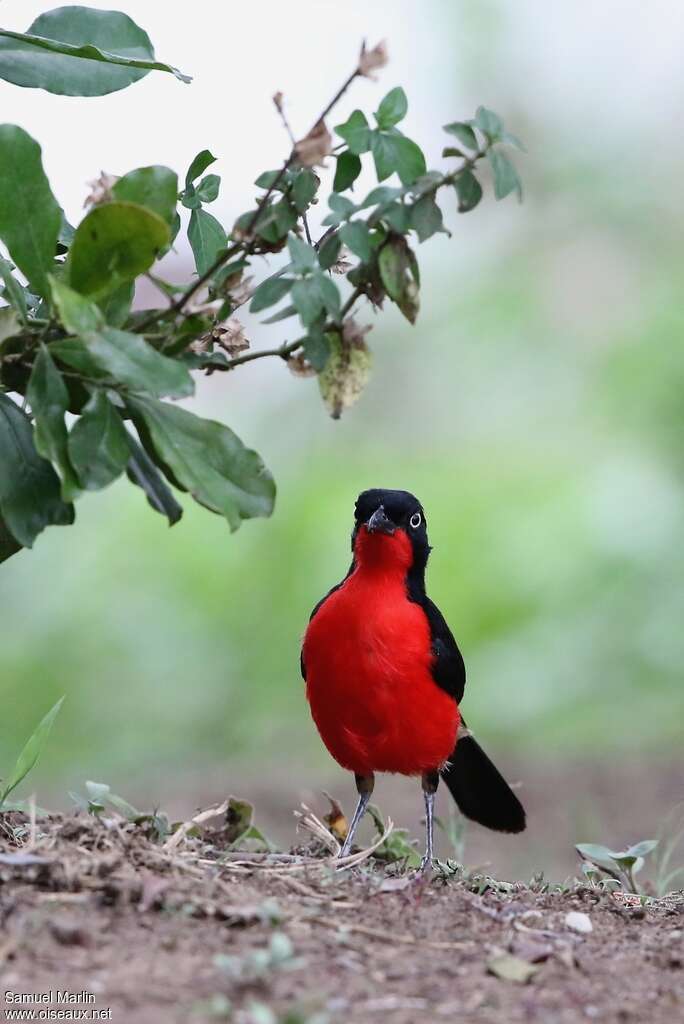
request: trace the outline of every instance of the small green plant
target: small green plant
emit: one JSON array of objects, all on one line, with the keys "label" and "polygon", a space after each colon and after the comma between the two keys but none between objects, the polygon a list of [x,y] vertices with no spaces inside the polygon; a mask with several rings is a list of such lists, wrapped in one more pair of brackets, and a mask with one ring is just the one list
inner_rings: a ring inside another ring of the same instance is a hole
[{"label": "small green plant", "polygon": [[61,697],[40,722],[25,744],[0,792],[0,811],[12,809],[23,809],[24,804],[7,804],[7,798],[26,777],[35,766],[41,755],[46,743],[55,719],[65,698]]},{"label": "small green plant", "polygon": [[104,814],[107,810],[114,811],[130,823],[148,828],[151,837],[154,841],[163,842],[173,829],[166,815],[157,811],[147,812],[140,811],[123,798],[112,791],[109,785],[88,780],[85,784],[86,796],[71,791],[69,795],[79,809],[98,817]]},{"label": "small green plant", "polygon": [[636,894],[640,891],[634,877],[643,867],[646,857],[658,847],[658,840],[644,840],[622,851],[614,851],[599,844],[577,844],[575,848],[583,861],[581,868],[584,875],[591,884],[604,889],[619,888]]},{"label": "small green plant", "polygon": [[[403,863],[406,868],[417,868],[420,864],[421,858],[416,848],[416,840],[411,839],[407,829],[394,829],[384,842],[373,852],[374,859],[379,860],[387,864]],[[379,835],[383,835],[386,829],[385,823],[378,807],[373,804],[368,804],[367,811],[371,818]]]},{"label": "small green plant", "polygon": [[227,974],[231,981],[240,984],[253,984],[265,978],[273,971],[286,971],[296,969],[303,965],[303,960],[295,956],[293,945],[289,937],[283,932],[274,932],[266,948],[251,950],[243,956],[218,954],[213,958],[214,965]]}]

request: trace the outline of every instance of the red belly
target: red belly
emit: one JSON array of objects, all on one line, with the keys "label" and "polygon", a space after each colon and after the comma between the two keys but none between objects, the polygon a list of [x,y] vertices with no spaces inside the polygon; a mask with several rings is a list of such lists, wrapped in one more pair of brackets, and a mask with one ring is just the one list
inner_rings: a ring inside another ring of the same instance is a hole
[{"label": "red belly", "polygon": [[439,768],[453,752],[460,718],[456,702],[434,682],[430,671],[432,662],[430,630],[423,608],[407,599],[404,579],[382,579],[357,571],[325,601],[307,628],[303,650],[306,673],[306,691],[314,721],[327,748],[341,766],[360,774],[383,771],[412,775]]}]

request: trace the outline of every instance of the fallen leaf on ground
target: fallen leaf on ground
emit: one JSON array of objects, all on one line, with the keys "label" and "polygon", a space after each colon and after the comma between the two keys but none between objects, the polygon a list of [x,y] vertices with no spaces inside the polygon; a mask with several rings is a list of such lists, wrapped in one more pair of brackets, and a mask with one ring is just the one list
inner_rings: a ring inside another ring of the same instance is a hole
[{"label": "fallen leaf on ground", "polygon": [[503,953],[491,957],[488,961],[486,966],[488,972],[504,980],[524,984],[528,982],[538,970],[538,966],[511,954]]}]

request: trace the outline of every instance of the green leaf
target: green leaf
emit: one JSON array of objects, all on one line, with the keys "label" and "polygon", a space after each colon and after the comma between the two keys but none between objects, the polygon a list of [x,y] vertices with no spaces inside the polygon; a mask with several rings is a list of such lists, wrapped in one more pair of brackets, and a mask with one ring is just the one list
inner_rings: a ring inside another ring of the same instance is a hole
[{"label": "green leaf", "polygon": [[321,270],[317,270],[313,275],[311,279],[317,289],[324,307],[328,314],[335,320],[338,318],[341,307],[341,299],[338,287],[330,276]]},{"label": "green leaf", "polygon": [[476,135],[472,127],[467,123],[457,121],[443,126],[443,130],[453,135],[467,148],[474,151],[479,148]]},{"label": "green leaf", "polygon": [[8,261],[0,257],[0,278],[4,284],[3,297],[14,309],[23,323],[27,323],[27,309],[25,289],[20,283],[12,274],[12,264]]},{"label": "green leaf", "polygon": [[15,539],[7,527],[0,515],[0,564],[22,549],[22,547]]},{"label": "green leaf", "polygon": [[357,208],[355,204],[348,197],[332,192],[328,199],[328,204],[332,212],[323,219],[323,224],[335,226],[345,220],[355,212]]},{"label": "green leaf", "polygon": [[28,280],[33,291],[40,295],[47,294],[47,272],[52,266],[62,219],[62,211],[53,195],[42,165],[41,148],[23,129],[13,125],[0,125],[0,237],[7,247],[13,261]]},{"label": "green leaf", "polygon": [[126,469],[128,479],[143,490],[149,504],[154,510],[167,517],[171,527],[181,519],[183,510],[147,453],[131,435],[127,433],[127,439],[130,451],[130,455]]},{"label": "green leaf", "polygon": [[526,148],[522,141],[515,135],[506,131],[501,133],[499,141],[503,144],[511,145],[523,152],[527,152]]},{"label": "green leaf", "polygon": [[227,235],[222,225],[213,215],[201,209],[194,209],[191,214],[188,229],[188,237],[194,255],[197,272],[200,276],[207,272],[216,261],[219,252],[227,247]]},{"label": "green leaf", "polygon": [[398,201],[396,201],[386,206],[382,211],[382,219],[393,228],[396,233],[401,234],[406,234],[409,230],[411,226],[411,208]]},{"label": "green leaf", "polygon": [[294,234],[290,234],[288,238],[288,248],[293,267],[299,273],[310,271],[314,269],[317,265],[317,255],[315,249],[301,238]]},{"label": "green leaf", "polygon": [[271,324],[282,321],[291,317],[292,316],[297,315],[297,311],[294,306],[290,305],[285,307],[271,316],[261,321],[264,324]]},{"label": "green leaf", "polygon": [[264,171],[258,176],[254,183],[258,187],[264,189],[269,190],[277,184],[277,191],[283,191],[289,185],[291,178],[289,172],[283,173],[282,169]]},{"label": "green leaf", "polygon": [[95,390],[72,429],[68,438],[68,448],[69,456],[81,486],[87,490],[95,490],[106,487],[122,473],[130,457],[127,432],[119,414],[104,392]]},{"label": "green leaf", "polygon": [[148,270],[169,240],[169,228],[160,216],[135,203],[115,201],[94,208],[77,227],[69,256],[69,278],[71,287],[82,294],[103,297]]},{"label": "green leaf", "polygon": [[359,156],[349,151],[343,151],[337,158],[336,168],[333,185],[333,190],[338,193],[342,192],[351,187],[361,173],[362,165],[361,160]]},{"label": "green leaf", "polygon": [[644,857],[657,848],[659,841],[657,840],[644,840],[628,848],[626,852],[628,856],[636,858]]},{"label": "green leaf", "polygon": [[35,419],[34,432],[34,441],[37,452],[53,464],[62,482],[62,498],[68,503],[79,493],[78,482],[70,462],[67,445],[67,430],[64,417],[69,405],[69,396],[66,386],[45,345],[39,347],[28,384],[26,395]]},{"label": "green leaf", "polygon": [[503,130],[503,123],[500,117],[492,111],[480,105],[477,110],[474,123],[487,137],[489,141],[497,141]]},{"label": "green leaf", "polygon": [[[62,322],[66,329],[80,338],[86,351],[86,366],[89,359],[103,372],[132,391],[146,393],[157,396],[170,395],[184,398],[194,392],[194,384],[186,367],[178,361],[162,355],[153,348],[139,335],[106,326],[101,312],[96,305],[57,280],[52,279],[52,294]],[[59,357],[66,361],[73,357],[73,344],[70,351],[61,347],[57,349]]]},{"label": "green leaf", "polygon": [[304,213],[311,204],[316,195],[320,182],[318,175],[310,169],[306,168],[299,171],[296,176],[292,188],[292,196],[295,206],[299,213]]},{"label": "green leaf", "polygon": [[196,194],[201,202],[208,203],[215,201],[218,196],[220,187],[221,177],[213,173],[202,178],[197,188]]},{"label": "green leaf", "polygon": [[434,195],[428,194],[421,197],[411,208],[411,226],[416,232],[421,243],[429,238],[437,232],[443,230],[443,219],[442,212],[435,200]]},{"label": "green leaf", "polygon": [[208,149],[204,149],[197,154],[191,163],[185,178],[185,185],[187,189],[210,165],[214,163],[217,159]]},{"label": "green leaf", "polygon": [[8,529],[21,546],[30,548],[38,534],[49,525],[70,525],[74,520],[74,506],[61,500],[59,480],[50,463],[40,457],[35,448],[30,420],[7,396],[0,392],[0,512]]},{"label": "green leaf", "polygon": [[297,211],[284,196],[281,200],[268,206],[259,218],[256,228],[256,233],[262,238],[271,243],[277,243],[296,227],[298,216]]},{"label": "green leaf", "polygon": [[121,177],[112,187],[113,197],[117,200],[134,203],[154,212],[171,227],[175,218],[178,189],[178,181],[176,173],[167,167],[155,165],[134,170]]},{"label": "green leaf", "polygon": [[116,327],[122,327],[129,316],[135,292],[135,283],[130,281],[123,284],[105,298],[97,302],[107,323]]},{"label": "green leaf", "polygon": [[343,411],[355,403],[362,394],[369,377],[371,368],[371,354],[364,342],[350,345],[343,341],[338,334],[329,335],[330,347],[330,354],[325,366],[318,376],[319,387],[322,398],[332,417],[338,420]]},{"label": "green leaf", "polygon": [[480,184],[474,174],[469,170],[465,170],[459,174],[454,183],[458,198],[458,209],[460,213],[468,212],[477,206],[482,197],[482,189]]},{"label": "green leaf", "polygon": [[339,236],[344,244],[365,263],[371,259],[373,250],[371,244],[369,230],[367,224],[363,221],[354,221],[346,224],[341,227],[339,232]]},{"label": "green leaf", "polygon": [[371,190],[364,200],[358,207],[359,210],[376,206],[381,207],[404,195],[406,190],[403,188],[396,188],[388,186],[378,186]]},{"label": "green leaf", "polygon": [[599,844],[576,844],[576,849],[584,859],[600,866],[608,867],[615,871],[614,852]]},{"label": "green leaf", "polygon": [[306,337],[302,339],[302,343],[305,357],[317,373],[320,373],[324,368],[329,358],[331,347],[329,337],[320,330],[312,329]]},{"label": "green leaf", "polygon": [[494,190],[496,199],[501,200],[513,192],[517,193],[519,200],[522,200],[522,186],[517,171],[507,155],[499,149],[492,148],[488,150],[487,155],[494,177]]},{"label": "green leaf", "polygon": [[0,795],[0,810],[10,793],[19,785],[35,766],[41,755],[50,733],[52,726],[64,700],[62,696],[43,718],[25,744],[7,780],[5,780]]},{"label": "green leaf", "polygon": [[186,83],[192,80],[171,66],[157,61],[148,35],[125,14],[113,11],[100,11],[78,6],[65,6],[42,14],[31,25],[25,34],[0,29],[0,77],[19,86],[44,89],[55,94],[77,96],[99,96],[122,89],[144,77],[151,70],[167,71]]},{"label": "green leaf", "polygon": [[364,114],[358,109],[353,112],[345,123],[335,127],[335,132],[347,143],[350,153],[357,155],[363,154],[370,149],[371,139],[371,130]]},{"label": "green leaf", "polygon": [[400,133],[396,129],[392,131],[376,131],[372,133],[371,145],[378,181],[383,181],[396,171],[404,185],[410,185],[418,178],[426,173],[426,165],[424,155],[416,143]]},{"label": "green leaf", "polygon": [[217,422],[200,418],[180,407],[150,399],[134,398],[129,401],[137,426],[143,429],[158,456],[182,487],[186,488],[199,503],[224,516],[233,530],[238,528],[242,519],[272,514],[275,496],[275,484],[257,453],[246,448],[230,429]]},{"label": "green leaf", "polygon": [[408,103],[406,95],[402,87],[397,87],[393,89],[383,98],[375,115],[378,126],[382,129],[388,129],[393,127],[405,117],[408,109]]},{"label": "green leaf", "polygon": [[323,242],[318,251],[318,256],[319,264],[322,269],[327,270],[331,268],[337,260],[341,249],[341,241],[337,232],[332,234]]},{"label": "green leaf", "polygon": [[324,301],[319,286],[313,278],[294,282],[291,292],[292,301],[305,327],[311,327],[318,319],[324,309]]},{"label": "green leaf", "polygon": [[404,238],[399,236],[392,236],[383,246],[379,253],[378,262],[381,279],[389,297],[395,302],[411,324],[415,323],[419,307],[419,284],[415,259]]},{"label": "green leaf", "polygon": [[21,325],[15,309],[11,306],[0,307],[0,352],[2,348],[2,344],[5,340],[14,336],[21,331]]},{"label": "green leaf", "polygon": [[256,289],[250,303],[250,311],[254,313],[259,312],[274,305],[287,294],[288,294],[294,282],[292,278],[280,277],[271,277],[262,282]]}]

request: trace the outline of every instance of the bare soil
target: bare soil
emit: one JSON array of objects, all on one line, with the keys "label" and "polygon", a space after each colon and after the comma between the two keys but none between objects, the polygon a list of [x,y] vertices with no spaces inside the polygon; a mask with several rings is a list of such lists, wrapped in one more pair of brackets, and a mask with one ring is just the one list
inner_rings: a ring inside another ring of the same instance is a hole
[{"label": "bare soil", "polygon": [[[684,895],[629,908],[610,896],[579,885],[566,892],[536,891],[528,886],[435,871],[427,880],[370,857],[346,871],[335,871],[322,844],[294,850],[289,858],[227,853],[220,832],[184,838],[172,849],[163,847],[150,822],[134,825],[114,815],[101,820],[81,812],[67,817],[55,815],[34,825],[18,814],[0,816],[0,965],[7,1020],[14,1009],[34,1010],[36,1019],[94,1019],[95,1010],[122,1024],[228,1020],[246,1024],[392,1021],[396,1024],[445,1020],[505,1024],[521,1021],[566,1024],[587,1020],[671,1022],[684,1020]],[[592,931],[577,932],[565,920],[571,910],[588,916]],[[19,1002],[19,994],[52,993],[50,1003]],[[76,1004],[58,1003],[58,990],[75,994]],[[48,1012],[89,1012],[92,1016],[37,1016]]]}]

